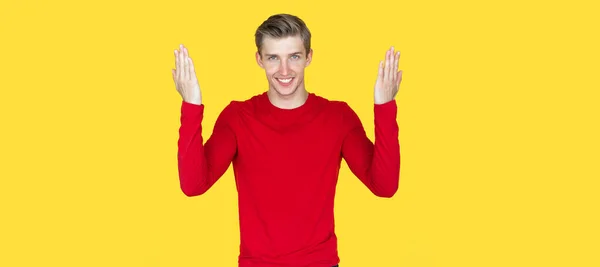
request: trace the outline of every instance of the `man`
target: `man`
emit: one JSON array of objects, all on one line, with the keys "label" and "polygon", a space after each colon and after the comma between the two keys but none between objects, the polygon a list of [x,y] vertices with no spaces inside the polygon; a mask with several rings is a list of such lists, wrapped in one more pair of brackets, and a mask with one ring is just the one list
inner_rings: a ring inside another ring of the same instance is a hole
[{"label": "man", "polygon": [[240,252],[238,260],[240,267],[268,267],[283,266],[330,267],[339,265],[334,219],[334,198],[341,160],[345,159],[350,169],[373,194],[382,197],[392,197],[398,189],[400,170],[400,155],[396,117],[397,108],[395,99],[401,79],[401,71],[397,71],[399,56],[392,47],[386,53],[385,59],[379,63],[378,75],[374,88],[375,145],[369,140],[357,115],[345,102],[328,100],[306,90],[304,82],[304,69],[311,63],[313,51],[310,46],[310,32],[302,20],[293,15],[280,14],[269,17],[256,31],[256,61],[265,71],[269,86],[269,90],[244,101],[233,101],[218,115],[211,137],[203,145],[202,124],[204,107],[193,63],[186,48],[182,45],[175,51],[176,65],[173,75],[177,90],[183,98],[178,143],[178,167],[181,191],[189,197],[203,194],[220,178],[232,162],[238,195],[240,230]]}]

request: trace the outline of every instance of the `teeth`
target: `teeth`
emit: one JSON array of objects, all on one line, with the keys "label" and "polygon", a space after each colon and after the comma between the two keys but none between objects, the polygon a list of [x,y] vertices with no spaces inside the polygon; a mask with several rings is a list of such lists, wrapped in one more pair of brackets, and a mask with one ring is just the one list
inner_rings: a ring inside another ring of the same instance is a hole
[{"label": "teeth", "polygon": [[292,79],[293,78],[289,78],[287,79],[277,79],[280,81],[284,83],[289,83]]}]

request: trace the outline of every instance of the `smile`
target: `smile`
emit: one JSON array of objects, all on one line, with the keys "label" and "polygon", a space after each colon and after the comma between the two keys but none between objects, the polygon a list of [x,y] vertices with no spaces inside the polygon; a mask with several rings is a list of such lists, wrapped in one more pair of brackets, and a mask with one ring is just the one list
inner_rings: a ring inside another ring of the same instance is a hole
[{"label": "smile", "polygon": [[280,83],[285,85],[286,84],[290,84],[293,79],[294,78],[281,79],[277,78],[277,79]]}]

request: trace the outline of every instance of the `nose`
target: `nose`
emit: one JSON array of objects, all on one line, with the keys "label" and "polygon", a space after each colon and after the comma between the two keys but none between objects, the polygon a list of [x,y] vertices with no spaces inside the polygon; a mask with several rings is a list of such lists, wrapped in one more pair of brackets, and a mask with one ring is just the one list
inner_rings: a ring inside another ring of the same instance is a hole
[{"label": "nose", "polygon": [[283,60],[280,66],[280,74],[283,76],[287,76],[289,72],[289,64],[284,60]]}]

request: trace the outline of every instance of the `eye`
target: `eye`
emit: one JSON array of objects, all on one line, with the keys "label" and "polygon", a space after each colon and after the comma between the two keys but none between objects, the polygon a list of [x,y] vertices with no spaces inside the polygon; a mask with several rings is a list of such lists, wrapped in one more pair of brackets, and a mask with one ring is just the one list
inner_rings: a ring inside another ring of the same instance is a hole
[{"label": "eye", "polygon": [[297,59],[299,59],[299,56],[297,55],[293,55],[292,58]]},{"label": "eye", "polygon": [[267,58],[270,60],[272,60],[276,58],[275,56],[271,56]]}]

